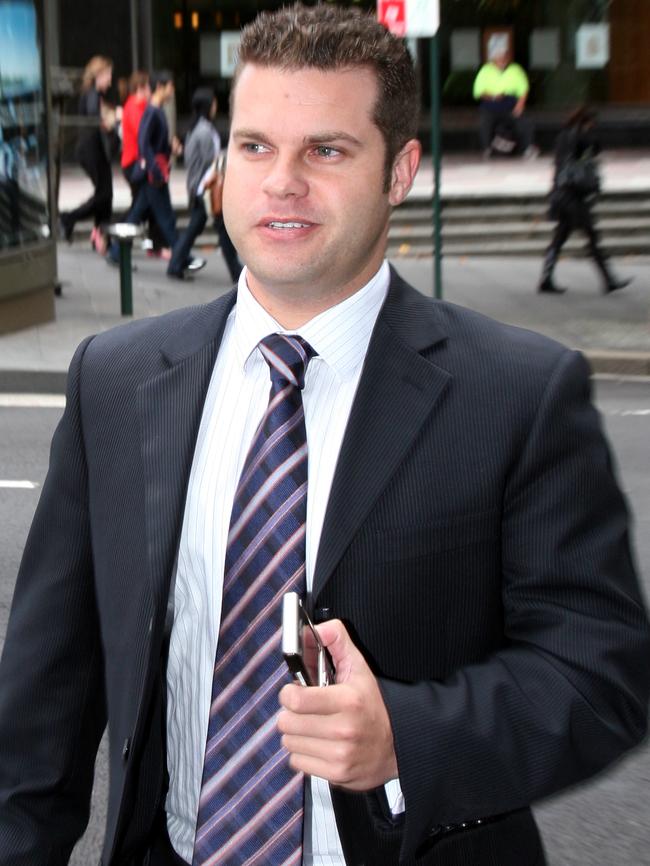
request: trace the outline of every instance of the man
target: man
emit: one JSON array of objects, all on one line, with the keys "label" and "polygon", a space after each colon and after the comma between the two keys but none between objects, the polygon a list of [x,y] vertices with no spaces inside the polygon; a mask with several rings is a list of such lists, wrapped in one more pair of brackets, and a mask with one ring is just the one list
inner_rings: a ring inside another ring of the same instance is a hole
[{"label": "man", "polygon": [[526,158],[535,158],[538,154],[538,150],[533,144],[533,127],[530,119],[524,116],[524,112],[529,90],[528,78],[523,68],[518,64],[510,61],[509,49],[501,34],[494,34],[488,45],[488,62],[481,67],[475,79],[473,87],[473,98],[480,101],[479,131],[484,157],[490,158],[496,142],[502,142],[502,150],[507,151],[507,143],[502,133],[506,132],[514,134],[519,149]]},{"label": "man", "polygon": [[[588,370],[580,356],[549,340],[421,296],[386,266],[384,255],[390,209],[405,199],[419,165],[414,68],[402,43],[358,12],[324,5],[263,14],[243,32],[233,96],[230,150],[223,197],[227,227],[246,265],[237,289],[212,304],[130,324],[83,342],[71,364],[66,411],[54,438],[51,464],[19,576],[0,677],[0,865],[63,863],[86,820],[95,749],[108,714],[111,780],[103,864],[314,864],[526,866],[545,862],[529,803],[597,771],[639,740],[645,732],[650,635],[630,557],[624,505],[588,393]],[[335,663],[337,683],[322,689],[286,684],[277,613],[285,589],[299,588]]]},{"label": "man", "polygon": [[[151,88],[148,73],[137,69],[130,76],[128,86],[129,95],[123,107],[122,120],[122,144],[121,163],[122,171],[131,191],[131,206],[135,205],[139,194],[146,181],[146,174],[139,156],[138,137],[140,122],[151,97]],[[168,259],[172,252],[164,249],[164,242],[161,237],[153,216],[148,213],[150,239],[148,242],[153,248],[148,252],[152,255],[166,255]]]},{"label": "man", "polygon": [[[194,242],[204,229],[207,221],[207,215],[204,199],[205,192],[213,189],[215,184],[221,183],[222,176],[217,167],[221,151],[221,139],[213,123],[217,110],[217,101],[213,88],[201,87],[194,92],[192,99],[193,114],[190,128],[186,137],[184,152],[189,213],[189,222],[174,249],[174,253],[168,271],[180,274]],[[215,215],[214,221],[221,249],[233,283],[238,281],[242,266],[226,230],[221,213]]]},{"label": "man", "polygon": [[[169,128],[163,106],[172,99],[175,91],[173,78],[170,72],[162,70],[153,74],[151,81],[151,98],[142,115],[138,131],[138,151],[144,165],[144,182],[125,221],[135,224],[140,223],[147,213],[153,214],[166,248],[173,251],[167,274],[172,278],[184,279],[185,268],[196,271],[205,266],[205,260],[187,257],[182,266],[172,266],[174,247],[179,239],[169,188],[172,156],[182,153],[182,145],[175,135],[170,142]],[[119,260],[119,246],[114,240],[107,256],[107,263],[115,265]]]},{"label": "man", "polygon": [[151,96],[151,89],[148,72],[137,70],[129,77],[129,95],[123,107],[122,120],[122,144],[121,163],[123,174],[129,185],[134,203],[145,176],[143,168],[140,163],[138,148],[138,135],[140,123]]}]

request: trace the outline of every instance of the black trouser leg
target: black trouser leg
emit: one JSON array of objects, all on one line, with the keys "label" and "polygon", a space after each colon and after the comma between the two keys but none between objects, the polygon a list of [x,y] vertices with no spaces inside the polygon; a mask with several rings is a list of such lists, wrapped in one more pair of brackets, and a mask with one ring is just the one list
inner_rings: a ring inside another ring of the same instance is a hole
[{"label": "black trouser leg", "polygon": [[[153,244],[153,249],[160,249],[165,246],[163,237],[157,224],[153,213],[149,210],[147,204],[147,211],[143,212],[140,221],[148,220],[148,235]],[[122,170],[129,185],[132,197],[131,208],[133,210],[141,190],[145,187],[146,182],[146,178],[141,176],[139,180],[135,181],[132,179],[136,165],[137,164],[133,163]]]},{"label": "black trouser leg", "polygon": [[486,151],[490,150],[496,124],[499,119],[499,115],[495,112],[489,110],[481,106],[479,113],[479,133],[482,149]]},{"label": "black trouser leg", "polygon": [[92,196],[77,208],[71,211],[61,215],[63,223],[72,230],[76,222],[92,217],[96,226],[110,218],[112,206],[112,178],[110,165],[102,152],[87,152],[82,153],[79,160],[82,167],[92,182],[94,189]]},{"label": "black trouser leg", "polygon": [[112,169],[110,163],[106,160],[98,162],[97,170],[97,185],[95,191],[95,200],[96,204],[95,209],[94,220],[96,226],[107,226],[110,222],[112,214],[113,187],[112,180]]},{"label": "black trouser leg", "polygon": [[178,238],[176,227],[176,220],[171,201],[168,184],[157,186],[147,183],[146,186],[146,193],[150,210],[154,216],[163,238],[166,246],[172,250]]},{"label": "black trouser leg", "polygon": [[605,291],[611,290],[612,286],[617,282],[612,275],[609,263],[600,243],[600,238],[590,211],[586,210],[583,227],[588,239],[588,245],[590,254],[603,278]]},{"label": "black trouser leg", "polygon": [[516,117],[512,114],[512,121],[516,137],[521,151],[524,152],[533,144],[533,125],[529,118],[528,118],[523,115]]},{"label": "black trouser leg", "polygon": [[178,239],[173,248],[172,256],[168,268],[168,273],[174,275],[180,275],[189,263],[191,249],[194,242],[203,230],[207,221],[207,216],[205,206],[200,196],[195,196],[192,202],[188,226]]},{"label": "black trouser leg", "polygon": [[551,242],[545,254],[541,279],[540,286],[553,287],[553,274],[561,249],[571,233],[572,229],[572,225],[568,220],[560,219],[555,228]]},{"label": "black trouser leg", "polygon": [[219,214],[213,218],[214,227],[219,239],[220,247],[232,281],[234,283],[238,282],[243,266],[238,257],[237,251],[232,242],[227,231],[222,214]]}]

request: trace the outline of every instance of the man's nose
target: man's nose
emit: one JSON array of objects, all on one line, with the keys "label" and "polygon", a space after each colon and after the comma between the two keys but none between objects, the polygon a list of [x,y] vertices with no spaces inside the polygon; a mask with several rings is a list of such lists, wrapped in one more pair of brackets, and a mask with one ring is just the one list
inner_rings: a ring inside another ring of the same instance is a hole
[{"label": "man's nose", "polygon": [[290,156],[277,156],[270,167],[262,183],[262,191],[272,197],[280,198],[295,197],[303,197],[308,193],[309,187],[304,168],[297,159]]}]

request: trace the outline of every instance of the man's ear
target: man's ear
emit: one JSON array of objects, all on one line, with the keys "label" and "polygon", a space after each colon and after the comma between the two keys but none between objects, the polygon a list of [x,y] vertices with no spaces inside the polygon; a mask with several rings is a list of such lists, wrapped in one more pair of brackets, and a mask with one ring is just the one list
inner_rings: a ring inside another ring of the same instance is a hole
[{"label": "man's ear", "polygon": [[391,171],[391,181],[389,191],[389,203],[392,207],[402,203],[406,197],[414,181],[420,163],[422,147],[419,141],[411,138],[402,148],[394,159]]}]

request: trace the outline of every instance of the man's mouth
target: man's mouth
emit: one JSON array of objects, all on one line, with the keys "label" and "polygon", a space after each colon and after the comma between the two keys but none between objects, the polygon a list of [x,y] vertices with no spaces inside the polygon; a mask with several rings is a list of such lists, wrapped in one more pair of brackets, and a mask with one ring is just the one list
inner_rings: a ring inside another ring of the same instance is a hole
[{"label": "man's mouth", "polygon": [[286,229],[295,229],[308,228],[313,224],[296,221],[284,221],[272,220],[265,224],[270,228],[283,230]]}]

